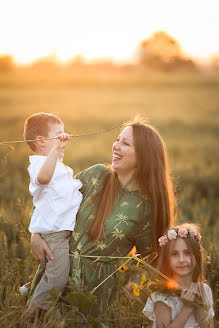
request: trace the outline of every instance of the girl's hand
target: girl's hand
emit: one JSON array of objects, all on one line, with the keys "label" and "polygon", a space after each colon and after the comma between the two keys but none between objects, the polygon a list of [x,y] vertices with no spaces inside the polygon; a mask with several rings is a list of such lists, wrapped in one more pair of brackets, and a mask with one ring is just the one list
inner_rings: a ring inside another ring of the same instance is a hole
[{"label": "girl's hand", "polygon": [[51,252],[46,243],[41,237],[42,236],[38,233],[33,233],[31,237],[31,244],[32,254],[36,261],[37,260],[41,266],[45,269],[45,261],[46,255],[50,260],[54,259],[52,252]]},{"label": "girl's hand", "polygon": [[181,293],[181,296],[180,297],[182,301],[186,307],[194,308],[194,300],[196,295],[196,291],[193,289],[187,289],[189,290],[183,289]]}]

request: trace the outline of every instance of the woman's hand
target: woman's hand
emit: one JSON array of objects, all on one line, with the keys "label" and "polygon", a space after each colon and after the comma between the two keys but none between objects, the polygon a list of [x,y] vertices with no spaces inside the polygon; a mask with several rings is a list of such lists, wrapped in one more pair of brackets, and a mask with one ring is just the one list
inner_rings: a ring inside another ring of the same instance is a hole
[{"label": "woman's hand", "polygon": [[46,256],[51,260],[55,259],[54,258],[52,253],[48,247],[45,241],[42,239],[40,234],[38,233],[33,233],[31,237],[31,244],[32,254],[36,261],[37,260],[41,266],[45,269],[45,264]]}]

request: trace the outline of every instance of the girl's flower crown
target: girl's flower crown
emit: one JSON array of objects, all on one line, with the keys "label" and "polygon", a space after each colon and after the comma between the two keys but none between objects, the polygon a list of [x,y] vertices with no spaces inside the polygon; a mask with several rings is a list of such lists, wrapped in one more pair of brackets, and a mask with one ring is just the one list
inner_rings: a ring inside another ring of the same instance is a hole
[{"label": "girl's flower crown", "polygon": [[169,241],[167,240],[172,240],[177,238],[177,236],[182,237],[187,237],[188,233],[192,238],[194,238],[198,241],[200,241],[202,237],[197,231],[195,228],[192,228],[188,229],[184,227],[182,227],[178,229],[178,232],[173,229],[169,230],[168,231],[167,235],[161,236],[158,240],[159,246],[161,247],[165,245]]}]

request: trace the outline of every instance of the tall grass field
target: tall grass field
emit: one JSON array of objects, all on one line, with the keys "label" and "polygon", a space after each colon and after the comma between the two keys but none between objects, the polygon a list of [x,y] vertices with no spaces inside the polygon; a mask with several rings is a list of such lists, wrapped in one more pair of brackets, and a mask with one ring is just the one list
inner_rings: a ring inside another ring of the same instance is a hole
[{"label": "tall grass field", "polygon": [[[177,222],[195,222],[201,226],[202,243],[206,251],[205,276],[212,288],[216,314],[215,325],[219,319],[218,245],[219,211],[219,146],[218,142],[219,132],[219,77],[195,75],[191,76],[166,76],[140,75],[136,73],[106,74],[102,73],[77,76],[68,72],[63,73],[37,74],[14,72],[0,75],[0,141],[22,140],[24,120],[30,115],[36,112],[51,112],[61,117],[65,124],[66,133],[83,134],[118,126],[138,114],[142,116],[160,132],[167,146],[179,209]],[[29,180],[27,169],[30,150],[26,144],[13,144],[14,150],[0,144],[0,328],[29,327],[21,318],[27,298],[20,295],[17,288],[32,279],[38,265],[31,255],[30,246],[30,235],[28,228],[32,207],[32,200],[28,190]],[[97,319],[86,314],[80,306],[61,303],[53,305],[44,319],[41,327],[150,327],[150,323],[142,315],[143,306],[139,301],[134,302],[122,296],[116,312],[110,311]],[[73,168],[76,173],[96,163],[111,163],[112,154],[111,147],[120,130],[113,130],[104,133],[88,136],[73,138],[66,147],[64,163]]]}]

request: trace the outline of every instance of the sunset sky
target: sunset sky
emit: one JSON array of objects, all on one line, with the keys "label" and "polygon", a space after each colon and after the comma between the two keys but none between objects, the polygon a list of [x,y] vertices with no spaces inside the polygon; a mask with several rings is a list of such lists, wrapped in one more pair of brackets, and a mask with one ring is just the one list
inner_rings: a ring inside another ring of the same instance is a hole
[{"label": "sunset sky", "polygon": [[86,59],[91,59],[103,57],[121,61],[133,60],[136,48],[140,41],[147,38],[154,32],[158,30],[164,30],[179,41],[186,54],[196,57],[206,57],[215,54],[219,54],[219,0],[109,0],[0,0],[0,54],[12,54],[18,62],[23,63],[31,62],[37,58],[55,53],[60,60],[67,60],[77,54],[82,54]]}]

